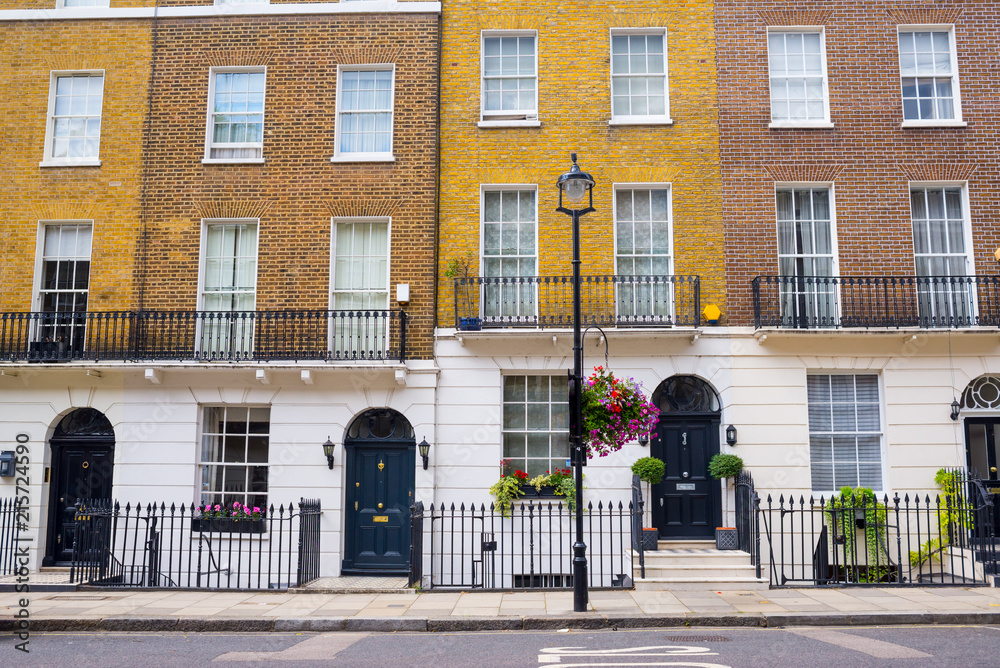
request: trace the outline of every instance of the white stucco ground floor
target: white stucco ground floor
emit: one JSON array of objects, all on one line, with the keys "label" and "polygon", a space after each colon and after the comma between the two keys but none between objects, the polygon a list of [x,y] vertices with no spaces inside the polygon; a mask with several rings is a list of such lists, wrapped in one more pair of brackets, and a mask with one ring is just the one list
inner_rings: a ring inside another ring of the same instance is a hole
[{"label": "white stucco ground floor", "polygon": [[[293,505],[303,498],[320,500],[320,574],[404,569],[410,536],[403,530],[373,549],[372,532],[408,519],[408,504],[489,504],[502,459],[532,476],[567,465],[566,373],[572,365],[572,332],[561,330],[466,331],[438,330],[435,360],[366,365],[73,363],[0,364],[0,450],[17,452],[15,476],[0,478],[0,497],[25,499],[28,519],[22,535],[29,547],[31,569],[65,560],[59,524],[81,483],[107,483],[105,494],[122,503]],[[1000,335],[994,330],[765,331],[722,327],[693,330],[606,329],[589,331],[585,340],[585,371],[605,364],[618,376],[635,378],[662,411],[660,423],[647,446],[635,443],[587,465],[584,503],[627,504],[632,498],[630,465],[638,458],[654,454],[667,461],[666,479],[653,490],[642,486],[648,509],[643,524],[658,528],[661,538],[702,538],[735,521],[733,487],[707,479],[707,461],[716,451],[739,454],[761,494],[830,495],[843,486],[866,486],[881,494],[936,494],[935,474],[939,469],[975,467],[981,475],[996,477],[997,451],[993,428],[1000,414]],[[332,470],[321,447],[328,439],[335,446]],[[430,445],[426,470],[418,445],[424,440]],[[372,549],[394,553],[387,561],[366,554]]]}]

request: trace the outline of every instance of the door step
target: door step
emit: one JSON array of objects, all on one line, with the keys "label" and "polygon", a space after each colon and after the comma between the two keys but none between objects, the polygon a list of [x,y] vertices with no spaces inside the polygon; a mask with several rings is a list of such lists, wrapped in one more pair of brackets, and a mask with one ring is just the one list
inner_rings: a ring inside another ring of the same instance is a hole
[{"label": "door step", "polygon": [[750,554],[740,551],[715,549],[715,542],[708,540],[661,541],[656,551],[644,552],[645,578],[641,577],[637,557],[633,561],[637,565],[634,576],[636,590],[766,590],[769,585],[767,578],[756,578],[756,567],[750,563]]}]

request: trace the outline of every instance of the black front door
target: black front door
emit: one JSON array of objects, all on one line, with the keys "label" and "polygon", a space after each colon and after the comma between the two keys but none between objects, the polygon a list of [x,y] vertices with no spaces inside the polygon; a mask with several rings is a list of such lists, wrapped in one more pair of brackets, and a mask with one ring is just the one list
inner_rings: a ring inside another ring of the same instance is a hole
[{"label": "black front door", "polygon": [[661,483],[652,487],[651,498],[653,522],[663,539],[709,539],[714,537],[714,530],[721,520],[720,484],[708,474],[708,463],[712,456],[719,452],[719,418],[699,418],[695,416],[664,416],[660,418],[651,446],[651,454],[666,462],[665,475]]},{"label": "black front door", "polygon": [[[984,485],[988,490],[994,490],[1000,494],[1000,476],[997,471],[1000,466],[1000,424],[1000,418],[966,418],[965,423],[968,471],[970,475],[984,481]],[[994,500],[994,527],[1000,526],[1000,506]]]},{"label": "black front door", "polygon": [[412,503],[415,484],[415,445],[411,442],[392,444],[382,442],[375,444],[346,444],[346,469],[347,473],[345,555],[342,569],[344,573],[406,574],[408,570],[410,543],[410,507]]},{"label": "black front door", "polygon": [[72,558],[72,549],[77,530],[75,518],[75,504],[81,500],[97,499],[110,502],[112,491],[113,463],[113,444],[106,442],[59,442],[52,440],[52,464],[50,490],[50,512],[44,565],[56,565],[70,562]]}]

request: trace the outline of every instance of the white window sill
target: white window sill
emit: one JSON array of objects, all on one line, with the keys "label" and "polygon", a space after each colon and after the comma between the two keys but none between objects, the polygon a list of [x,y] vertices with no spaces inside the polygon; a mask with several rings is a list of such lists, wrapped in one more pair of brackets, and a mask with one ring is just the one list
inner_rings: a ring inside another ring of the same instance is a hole
[{"label": "white window sill", "polygon": [[609,126],[669,126],[673,125],[673,120],[668,117],[637,117],[633,118],[624,117],[620,118],[613,118],[607,122]]},{"label": "white window sill", "polygon": [[968,123],[958,120],[945,120],[904,120],[901,124],[901,128],[922,128],[955,127],[966,127]]},{"label": "white window sill", "polygon": [[769,124],[769,129],[831,129],[835,127],[834,123],[830,122],[820,122],[780,121],[774,121]]},{"label": "white window sill", "polygon": [[482,128],[526,127],[540,127],[542,123],[538,120],[528,120],[483,120],[477,123],[477,127]]},{"label": "white window sill", "polygon": [[384,162],[391,163],[396,161],[393,154],[360,154],[347,154],[335,155],[331,158],[331,162],[340,163],[365,162]]},{"label": "white window sill", "polygon": [[56,167],[98,167],[102,164],[100,158],[87,158],[89,159],[66,160],[47,160],[39,163],[39,167],[45,168]]},{"label": "white window sill", "polygon": [[202,160],[202,164],[265,164],[265,158],[249,159],[216,159],[206,158]]}]

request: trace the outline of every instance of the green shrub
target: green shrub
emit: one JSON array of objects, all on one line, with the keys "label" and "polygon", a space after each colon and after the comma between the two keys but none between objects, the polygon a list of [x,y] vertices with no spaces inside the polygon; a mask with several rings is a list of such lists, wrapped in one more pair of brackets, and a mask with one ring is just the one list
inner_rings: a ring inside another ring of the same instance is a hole
[{"label": "green shrub", "polygon": [[642,481],[652,485],[658,484],[662,479],[665,473],[665,463],[660,459],[653,457],[644,457],[639,459],[632,465],[631,469],[632,473],[638,476]]},{"label": "green shrub", "polygon": [[739,456],[731,454],[723,454],[719,453],[714,455],[709,463],[709,472],[712,477],[718,479],[723,479],[732,478],[738,475],[744,468],[743,460]]}]

